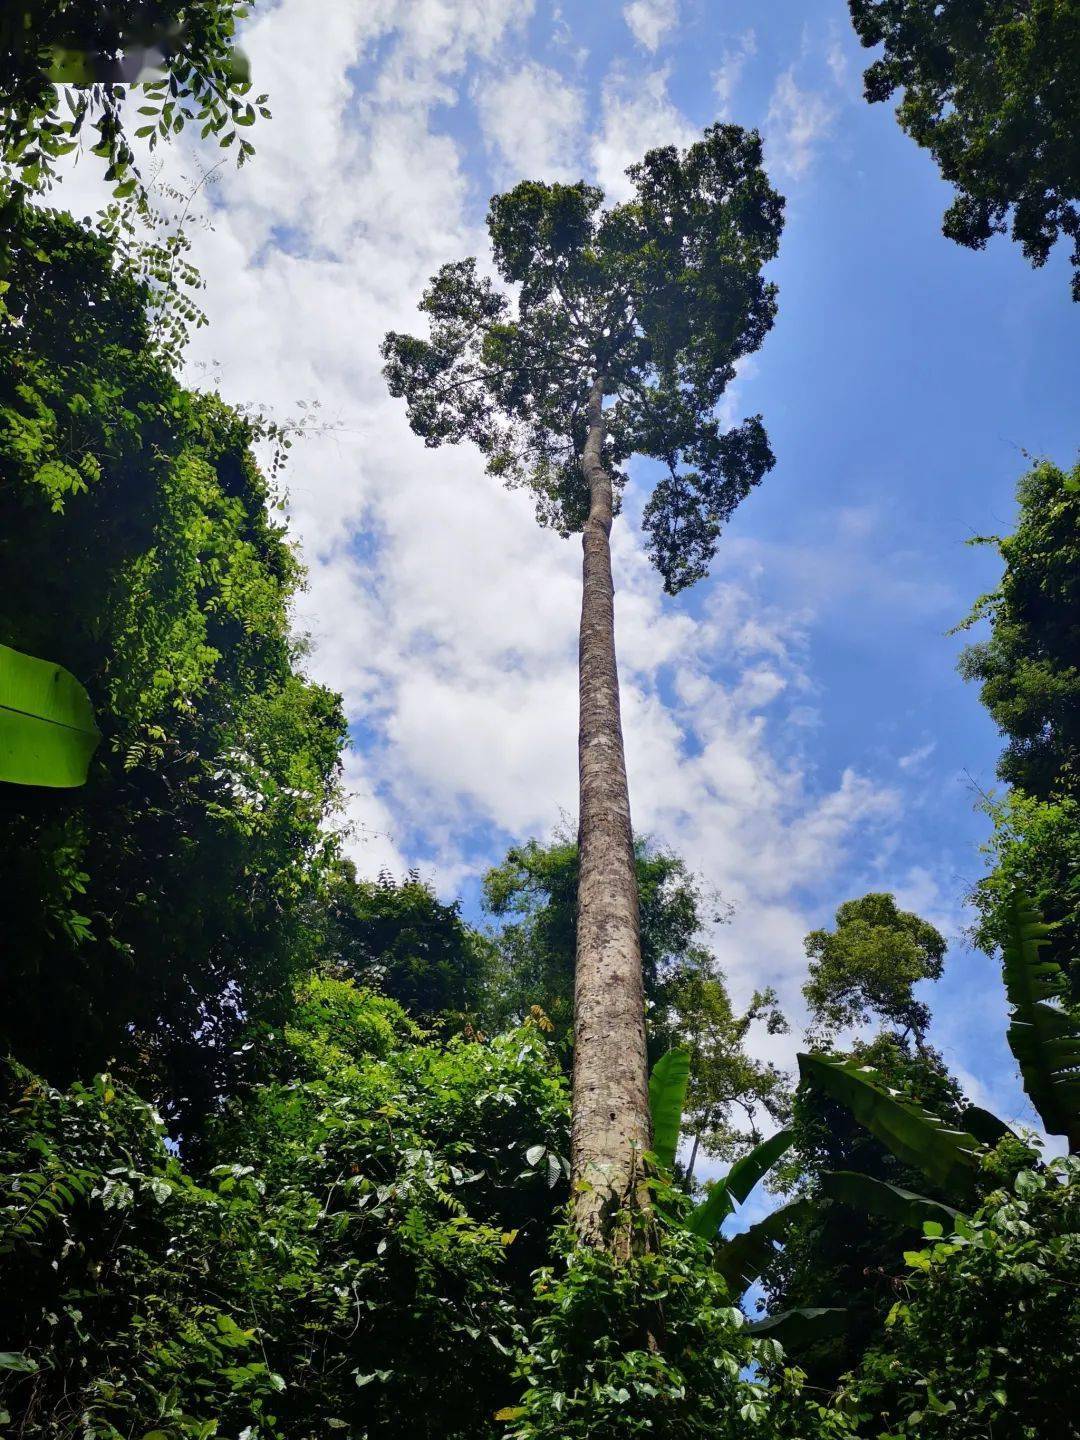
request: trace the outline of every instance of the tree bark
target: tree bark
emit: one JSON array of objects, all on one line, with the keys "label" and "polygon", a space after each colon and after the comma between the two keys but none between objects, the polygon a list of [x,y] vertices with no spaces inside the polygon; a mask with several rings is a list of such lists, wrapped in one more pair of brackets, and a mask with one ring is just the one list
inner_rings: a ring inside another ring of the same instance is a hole
[{"label": "tree bark", "polygon": [[611,1234],[610,1217],[615,1210],[646,1204],[640,1156],[651,1144],[637,883],[622,733],[614,631],[614,595],[610,555],[613,492],[611,476],[603,462],[603,378],[598,376],[590,392],[588,436],[580,464],[590,490],[590,511],[583,533],[583,590],[579,652],[579,876],[575,988],[572,1153],[575,1228],[582,1242],[601,1247],[623,1243]]}]

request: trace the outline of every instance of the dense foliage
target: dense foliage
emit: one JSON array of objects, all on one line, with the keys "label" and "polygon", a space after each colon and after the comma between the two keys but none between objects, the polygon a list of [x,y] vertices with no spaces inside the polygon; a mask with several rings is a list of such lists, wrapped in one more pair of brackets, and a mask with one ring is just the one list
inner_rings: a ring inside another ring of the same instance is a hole
[{"label": "dense foliage", "polygon": [[1004,796],[988,799],[995,830],[988,849],[993,867],[974,893],[979,915],[975,937],[987,949],[999,948],[1005,936],[1008,899],[1018,888],[1033,899],[1046,920],[1056,927],[1050,941],[1050,954],[1072,979],[1072,1003],[1080,1002],[1080,815],[1080,465],[1068,472],[1044,460],[1023,477],[1018,487],[1019,515],[1013,534],[992,539],[1004,563],[1000,586],[977,602],[964,626],[989,620],[990,635],[964,650],[961,673],[980,684],[980,696],[1006,740],[998,772],[1012,789]]},{"label": "dense foliage", "polygon": [[308,964],[313,940],[307,915],[329,840],[324,824],[334,803],[343,722],[336,696],[306,681],[290,626],[290,602],[301,578],[297,559],[268,506],[273,497],[251,454],[255,427],[213,396],[185,391],[153,348],[144,290],[113,261],[109,242],[62,215],[20,209],[6,297],[11,322],[0,328],[0,563],[5,577],[0,641],[64,665],[88,687],[103,734],[86,787],[76,793],[0,787],[6,961],[0,980],[0,1034],[17,1056],[55,1079],[90,1073],[111,1058],[136,1069],[153,1094],[196,1109],[209,1103],[243,1017],[280,1008],[292,975]]},{"label": "dense foliage", "polygon": [[323,924],[325,933],[323,955],[346,972],[400,1003],[417,1021],[461,1026],[461,1022],[486,1020],[491,1011],[488,982],[493,963],[493,945],[485,935],[462,921],[460,902],[443,903],[414,872],[400,882],[384,871],[376,881],[358,880],[351,862],[340,861],[328,881]]},{"label": "dense foliage", "polygon": [[1033,265],[1043,265],[1061,234],[1073,241],[1073,299],[1080,299],[1080,84],[1075,57],[1080,51],[1080,7],[1072,0],[944,0],[848,0],[854,25],[864,46],[884,45],[884,54],[864,72],[866,99],[883,102],[899,88],[903,93],[897,113],[901,126],[918,144],[928,149],[958,194],[944,216],[944,234],[962,244],[979,249],[1011,219],[1011,233]]},{"label": "dense foliage", "polygon": [[553,1186],[548,1161],[567,1149],[567,1100],[564,1083],[536,1028],[482,1046],[460,1040],[443,1047],[423,1043],[397,1005],[335,980],[306,983],[287,1027],[274,1038],[275,1077],[257,1086],[213,1127],[205,1166],[193,1176],[168,1152],[155,1112],[109,1076],[63,1093],[22,1072],[14,1073],[2,1120],[5,1310],[0,1324],[0,1400],[17,1419],[17,1434],[110,1438],[122,1435],[290,1437],[334,1433],[463,1437],[481,1431],[499,1404],[514,1397],[513,1361],[530,1305],[530,1272],[543,1256],[554,1207],[565,1199],[566,1184],[559,1159]]},{"label": "dense foliage", "polygon": [[1052,1435],[1067,1440],[1080,1434],[1080,1376],[1075,1363],[1075,1338],[1080,1332],[1080,1295],[1075,1280],[1080,1258],[1080,1161],[1052,1161],[1045,1170],[1022,1169],[1008,1187],[995,1190],[970,1220],[960,1220],[950,1232],[931,1222],[925,1238],[904,1255],[907,1273],[898,1277],[898,1296],[888,1313],[885,1335],[865,1357],[859,1372],[846,1385],[840,1401],[857,1418],[860,1435],[916,1434],[929,1440],[971,1440],[992,1435],[1000,1440],[1041,1440]]},{"label": "dense foliage", "polygon": [[[891,1303],[905,1240],[913,1239],[905,1222],[853,1209],[827,1194],[825,1177],[832,1172],[857,1172],[903,1189],[941,1199],[952,1198],[909,1164],[905,1164],[856,1120],[848,1107],[817,1089],[803,1086],[796,1091],[790,1125],[795,1144],[778,1170],[779,1181],[815,1203],[800,1212],[762,1278],[770,1312],[842,1304],[848,1310],[838,1333],[815,1341],[799,1359],[817,1381],[831,1381],[857,1361]],[[927,1047],[915,1054],[893,1036],[883,1032],[869,1041],[857,1042],[852,1053],[860,1064],[870,1066],[896,1093],[946,1118],[954,1126],[960,1127],[964,1097],[937,1054]]]}]

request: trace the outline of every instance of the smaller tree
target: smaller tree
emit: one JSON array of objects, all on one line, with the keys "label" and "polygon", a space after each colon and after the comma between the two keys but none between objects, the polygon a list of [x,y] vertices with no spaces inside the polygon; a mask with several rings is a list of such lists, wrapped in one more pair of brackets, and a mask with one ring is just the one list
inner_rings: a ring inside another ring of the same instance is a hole
[{"label": "smaller tree", "polygon": [[804,940],[811,975],[802,990],[810,1009],[815,1038],[824,1042],[843,1029],[864,1024],[873,1016],[900,1032],[904,1040],[911,1035],[921,1049],[930,1017],[929,1007],[914,998],[913,987],[918,981],[940,979],[947,943],[938,930],[916,914],[899,910],[892,894],[871,892],[859,899],[845,902],[836,911],[836,929],[812,931]]},{"label": "smaller tree", "polygon": [[945,214],[943,231],[950,239],[980,250],[994,233],[1004,233],[1011,212],[1012,235],[1033,265],[1043,266],[1060,234],[1073,240],[1073,299],[1080,299],[1080,108],[1080,8],[1071,0],[977,0],[848,0],[853,22],[863,46],[884,45],[884,54],[864,72],[866,100],[876,103],[904,90],[897,114],[901,127],[936,159],[944,179],[956,187],[956,198]]},{"label": "smaller tree", "polygon": [[444,905],[414,870],[400,882],[384,871],[376,881],[357,880],[352,863],[341,862],[331,883],[328,922],[328,953],[334,964],[403,1006],[413,1018],[428,1023],[474,1015],[483,1000],[492,947],[488,939],[462,921],[459,901]]}]

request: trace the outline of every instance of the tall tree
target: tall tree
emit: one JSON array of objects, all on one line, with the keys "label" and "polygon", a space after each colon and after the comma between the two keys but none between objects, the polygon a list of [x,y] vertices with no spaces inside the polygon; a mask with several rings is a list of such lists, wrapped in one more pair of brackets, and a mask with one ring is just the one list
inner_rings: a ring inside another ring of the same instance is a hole
[{"label": "tall tree", "polygon": [[884,45],[884,53],[864,73],[866,100],[883,102],[899,88],[904,92],[897,113],[902,128],[937,161],[944,179],[956,186],[956,198],[944,215],[943,232],[958,243],[980,250],[994,233],[1004,233],[1011,212],[1012,235],[1033,265],[1043,266],[1060,235],[1073,240],[1073,299],[1080,299],[1080,8],[1070,0],[848,0],[853,22],[863,46]]},{"label": "tall tree", "polygon": [[411,426],[431,446],[470,438],[487,457],[489,472],[534,491],[540,521],[583,536],[583,593],[579,642],[579,888],[575,998],[573,1162],[576,1230],[586,1244],[607,1244],[609,1213],[639,1196],[639,1155],[650,1143],[638,902],[616,662],[610,532],[630,455],[654,457],[665,467],[643,515],[651,556],[671,594],[705,574],[724,521],[773,463],[760,416],[724,433],[714,412],[739,358],[759,347],[776,314],[775,287],[763,280],[761,267],[777,254],[783,207],[762,169],[759,136],[719,124],[688,150],[656,149],[629,170],[634,198],[604,210],[602,192],[593,186],[524,182],[491,201],[488,220],[494,264],[503,283],[516,288],[516,303],[479,273],[475,259],[448,263],[434,276],[420,304],[430,323],[429,339],[390,332],[383,347],[390,393],[406,398]]}]

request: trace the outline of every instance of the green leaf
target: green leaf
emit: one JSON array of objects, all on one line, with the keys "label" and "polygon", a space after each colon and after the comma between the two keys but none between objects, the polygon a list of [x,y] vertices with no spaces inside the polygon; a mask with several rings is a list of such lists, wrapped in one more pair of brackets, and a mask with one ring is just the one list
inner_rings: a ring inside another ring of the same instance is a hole
[{"label": "green leaf", "polygon": [[0,782],[57,787],[74,787],[85,783],[89,762],[100,739],[89,698],[81,685],[62,667],[0,645]]},{"label": "green leaf", "polygon": [[31,1358],[15,1352],[0,1351],[0,1370],[7,1370],[27,1374],[36,1372],[39,1368],[37,1362]]},{"label": "green leaf", "polygon": [[967,1105],[961,1113],[961,1119],[966,1131],[972,1135],[983,1144],[993,1148],[1005,1137],[1010,1136],[1017,1138],[1011,1128],[990,1111],[975,1105]]},{"label": "green leaf", "polygon": [[1062,973],[1060,965],[1042,958],[1041,951],[1050,932],[1029,900],[1019,892],[1011,898],[1006,907],[1007,938],[1003,945],[1003,975],[1012,1014],[1006,1038],[1018,1063],[1025,1089],[1048,1131],[1068,1136],[1071,1151],[1080,1148],[1080,1031],[1067,1013],[1049,1002],[1057,997]]},{"label": "green leaf", "polygon": [[825,1194],[855,1209],[883,1216],[919,1232],[926,1222],[937,1222],[951,1229],[960,1212],[949,1206],[882,1180],[853,1171],[832,1171],[822,1175],[822,1187]]},{"label": "green leaf", "polygon": [[662,1167],[670,1171],[674,1165],[689,1077],[690,1055],[688,1049],[678,1048],[669,1051],[656,1062],[649,1083],[649,1097],[653,1131],[653,1148]]},{"label": "green leaf", "polygon": [[778,1209],[746,1231],[731,1238],[718,1247],[713,1265],[726,1281],[733,1295],[741,1295],[765,1270],[775,1251],[775,1243],[784,1241],[790,1226],[813,1213],[814,1205],[808,1198],[800,1198]]},{"label": "green leaf", "polygon": [[711,1188],[706,1198],[691,1214],[687,1223],[692,1232],[706,1239],[714,1237],[726,1215],[733,1211],[735,1203],[743,1203],[754,1187],[793,1142],[793,1134],[790,1130],[782,1129],[737,1161],[726,1176]]},{"label": "green leaf", "polygon": [[872,1070],[847,1060],[800,1053],[798,1058],[802,1082],[821,1090],[847,1107],[858,1121],[903,1162],[921,1170],[947,1193],[968,1196],[973,1190],[980,1148],[973,1135],[947,1127],[939,1118],[890,1090]]},{"label": "green leaf", "polygon": [[746,1328],[748,1334],[777,1340],[789,1351],[844,1333],[850,1312],[844,1307],[802,1307],[791,1309],[749,1324]]}]

